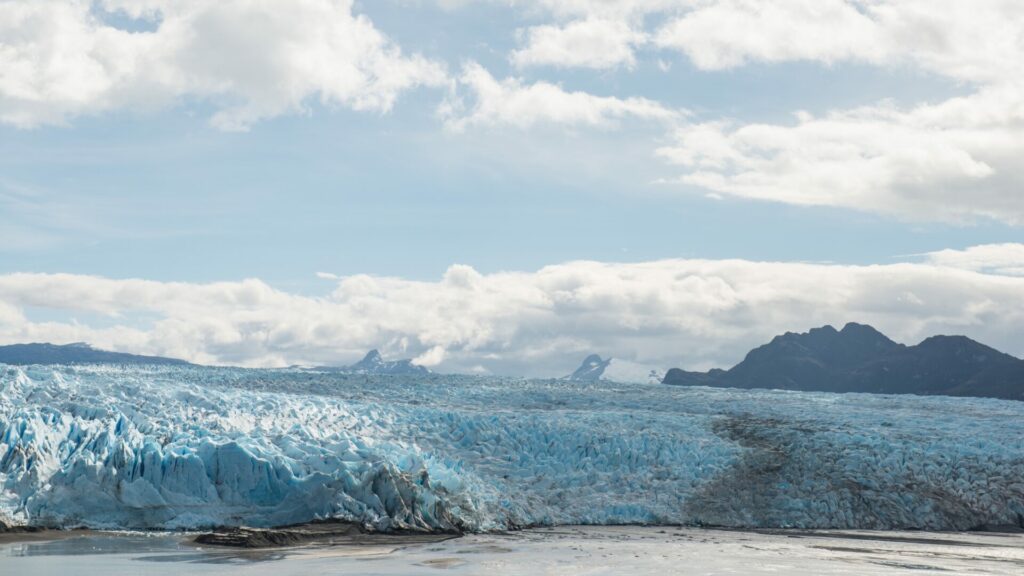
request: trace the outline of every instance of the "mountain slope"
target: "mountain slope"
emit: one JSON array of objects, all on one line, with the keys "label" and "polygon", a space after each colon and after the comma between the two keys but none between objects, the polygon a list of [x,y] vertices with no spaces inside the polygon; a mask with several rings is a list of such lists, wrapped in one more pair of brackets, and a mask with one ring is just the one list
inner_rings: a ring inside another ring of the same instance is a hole
[{"label": "mountain slope", "polygon": [[576,369],[573,373],[566,378],[571,381],[594,382],[601,378],[605,370],[611,362],[611,359],[603,360],[599,355],[591,354],[584,359],[580,367]]},{"label": "mountain slope", "polygon": [[409,359],[390,361],[385,361],[378,350],[374,349],[366,354],[363,359],[352,365],[341,367],[320,367],[316,369],[353,374],[408,375],[423,375],[432,373],[425,367],[415,364]]},{"label": "mountain slope", "polygon": [[894,342],[870,326],[850,322],[840,332],[829,326],[813,329],[806,333],[786,333],[749,352],[744,360],[729,370],[713,370],[705,373],[685,371],[675,368],[668,372],[663,383],[677,385],[697,385],[738,388],[769,388],[786,390],[902,394],[969,396],[1024,400],[1024,361],[998,351],[963,336],[934,336],[913,347]]},{"label": "mountain slope", "polygon": [[76,343],[64,345],[58,345],[47,343],[29,343],[0,346],[0,363],[11,365],[52,364],[68,365],[73,364],[141,364],[186,366],[191,364],[183,360],[163,357],[138,355],[100,350],[83,343]]}]

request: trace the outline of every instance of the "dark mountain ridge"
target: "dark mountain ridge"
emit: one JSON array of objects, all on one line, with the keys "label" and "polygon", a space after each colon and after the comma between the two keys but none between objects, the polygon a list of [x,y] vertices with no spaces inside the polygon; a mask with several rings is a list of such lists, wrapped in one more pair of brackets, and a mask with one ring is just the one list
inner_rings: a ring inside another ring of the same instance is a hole
[{"label": "dark mountain ridge", "polygon": [[696,385],[737,388],[764,388],[807,391],[966,396],[1024,400],[1024,361],[979,343],[964,336],[933,336],[914,346],[900,345],[868,325],[849,323],[840,331],[828,325],[805,333],[788,333],[775,337],[771,342],[750,351],[742,362],[728,370],[713,369],[707,372],[688,372],[675,367],[667,372],[662,383],[676,385]]},{"label": "dark mountain ridge", "polygon": [[84,343],[76,343],[61,345],[46,343],[28,343],[0,346],[0,363],[11,365],[56,364],[64,365],[73,364],[128,364],[173,365],[188,366],[192,364],[183,360],[163,357],[139,355],[101,350]]}]

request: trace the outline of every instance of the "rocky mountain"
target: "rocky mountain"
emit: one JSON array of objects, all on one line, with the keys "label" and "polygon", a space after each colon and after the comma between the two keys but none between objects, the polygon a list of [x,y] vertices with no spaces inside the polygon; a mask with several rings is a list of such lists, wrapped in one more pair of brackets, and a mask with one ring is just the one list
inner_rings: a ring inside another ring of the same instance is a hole
[{"label": "rocky mountain", "polygon": [[413,375],[422,375],[429,374],[430,370],[425,367],[414,364],[408,359],[390,361],[384,360],[378,349],[373,349],[360,361],[349,366],[332,368],[325,368],[334,371],[355,374],[375,374],[398,375],[406,374]]},{"label": "rocky mountain", "polygon": [[175,365],[186,366],[191,364],[183,360],[163,357],[138,355],[96,349],[85,343],[58,345],[47,343],[28,343],[0,346],[0,363],[11,365],[50,364],[130,364]]},{"label": "rocky mountain", "polygon": [[572,374],[565,378],[571,381],[592,382],[600,380],[605,370],[611,364],[611,359],[603,360],[599,355],[591,354],[585,358],[580,367],[575,370]]},{"label": "rocky mountain", "polygon": [[987,397],[1024,400],[1024,361],[962,336],[933,336],[912,347],[896,343],[872,327],[850,322],[839,331],[829,325],[804,333],[786,333],[749,352],[744,360],[729,370],[714,369],[707,372],[689,372],[676,368],[669,370],[664,379],[664,384],[744,388],[767,388],[806,391],[850,392]]}]

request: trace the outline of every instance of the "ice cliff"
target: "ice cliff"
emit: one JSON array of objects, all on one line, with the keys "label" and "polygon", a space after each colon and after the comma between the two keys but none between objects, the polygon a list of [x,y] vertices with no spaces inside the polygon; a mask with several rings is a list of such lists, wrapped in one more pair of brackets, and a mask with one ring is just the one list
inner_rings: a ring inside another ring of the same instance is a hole
[{"label": "ice cliff", "polygon": [[670,523],[752,527],[964,529],[983,524],[1021,524],[1024,516],[1024,403],[984,399],[779,392],[470,377],[349,375],[305,370],[256,370],[161,366],[0,367],[0,521],[42,525],[117,528],[193,528],[229,524],[276,525],[327,517],[354,520],[383,530],[399,528],[486,530],[536,524],[593,523]]}]

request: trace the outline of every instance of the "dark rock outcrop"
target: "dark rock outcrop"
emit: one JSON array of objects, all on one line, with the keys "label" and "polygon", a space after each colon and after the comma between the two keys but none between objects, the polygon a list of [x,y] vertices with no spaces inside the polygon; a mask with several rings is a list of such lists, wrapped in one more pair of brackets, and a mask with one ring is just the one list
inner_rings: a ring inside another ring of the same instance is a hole
[{"label": "dark rock outcrop", "polygon": [[352,536],[364,534],[365,530],[356,524],[339,522],[317,523],[275,528],[225,527],[198,536],[193,540],[199,544],[240,548],[262,548],[295,546],[318,540]]},{"label": "dark rock outcrop", "polygon": [[585,358],[581,366],[565,379],[572,381],[595,382],[601,378],[605,369],[610,365],[612,359],[603,360],[599,355],[591,354]]},{"label": "dark rock outcrop", "polygon": [[462,533],[456,530],[413,530],[407,529],[391,531],[386,533],[374,532],[354,523],[336,520],[322,520],[301,524],[271,528],[233,527],[224,527],[199,535],[194,539],[194,543],[223,547],[257,549],[301,546],[314,543],[333,544],[397,544],[406,545],[436,542],[460,536]]},{"label": "dark rock outcrop", "polygon": [[807,391],[966,396],[1024,400],[1024,361],[962,336],[933,336],[912,347],[894,342],[870,326],[850,322],[839,332],[831,326],[813,329],[806,333],[786,333],[749,352],[744,360],[729,370],[714,369],[708,372],[689,372],[676,368],[669,370],[663,380],[664,384],[744,388],[764,388]]}]

